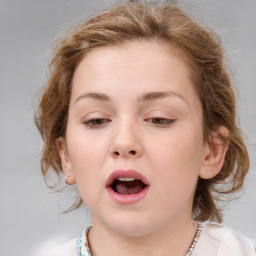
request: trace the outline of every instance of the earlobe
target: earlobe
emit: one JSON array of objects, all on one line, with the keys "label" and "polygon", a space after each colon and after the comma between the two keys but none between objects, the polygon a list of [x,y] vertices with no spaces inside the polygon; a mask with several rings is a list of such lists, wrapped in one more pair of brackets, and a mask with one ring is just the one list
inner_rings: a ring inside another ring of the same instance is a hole
[{"label": "earlobe", "polygon": [[65,181],[67,185],[72,185],[76,183],[73,173],[72,168],[69,157],[65,138],[61,137],[59,137],[55,142],[60,156],[62,165],[62,169],[66,177]]},{"label": "earlobe", "polygon": [[229,132],[227,128],[223,126],[219,126],[215,131],[211,132],[209,139],[206,146],[205,147],[205,154],[202,167],[201,168],[199,175],[202,179],[210,179],[216,176],[221,170],[223,166],[228,148],[229,140]]}]

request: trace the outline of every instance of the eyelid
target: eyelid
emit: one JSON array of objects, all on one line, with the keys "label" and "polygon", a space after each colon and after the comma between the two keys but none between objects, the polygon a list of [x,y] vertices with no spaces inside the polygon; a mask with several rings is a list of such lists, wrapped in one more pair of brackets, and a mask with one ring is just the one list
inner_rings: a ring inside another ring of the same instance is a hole
[{"label": "eyelid", "polygon": [[[101,128],[105,127],[107,124],[111,122],[111,120],[106,118],[90,118],[92,119],[88,119],[88,120],[83,122],[84,125],[89,128],[95,128],[93,129]],[[98,124],[94,124],[92,123],[98,121],[96,120],[101,121],[103,121],[102,123],[100,122]]]},{"label": "eyelid", "polygon": [[153,126],[161,128],[167,128],[171,126],[176,120],[178,118],[172,114],[171,113],[164,110],[153,110],[146,114],[146,116],[143,120]]},{"label": "eyelid", "polygon": [[[90,112],[83,116],[82,120],[82,124],[89,128],[101,128],[107,125],[107,123],[111,122],[111,118],[106,114],[102,112],[98,111],[94,111],[96,112]],[[104,120],[102,124],[93,124],[94,120],[95,121],[97,120]]]},{"label": "eyelid", "polygon": [[106,114],[106,113],[99,111],[93,111],[88,113],[87,112],[84,116],[83,114],[82,120],[84,120],[83,123],[86,120],[96,119],[100,119],[103,118],[108,119],[110,118],[109,115]]},{"label": "eyelid", "polygon": [[[170,125],[177,120],[173,119],[165,118],[157,117],[151,117],[153,118],[148,118],[144,120],[156,126],[165,127],[170,126]],[[153,121],[154,119],[155,121],[154,123]],[[150,121],[151,119],[152,121]]]},{"label": "eyelid", "polygon": [[149,112],[144,116],[146,116],[145,119],[154,118],[172,119],[177,119],[176,115],[170,112],[165,110],[157,109],[158,110],[154,110]]}]

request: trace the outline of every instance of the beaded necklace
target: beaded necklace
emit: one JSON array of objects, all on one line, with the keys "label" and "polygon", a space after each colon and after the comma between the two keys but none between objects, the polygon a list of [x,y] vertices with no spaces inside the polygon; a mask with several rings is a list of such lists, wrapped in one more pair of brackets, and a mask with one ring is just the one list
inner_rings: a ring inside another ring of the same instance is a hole
[{"label": "beaded necklace", "polygon": [[[78,238],[77,243],[77,255],[80,256],[92,256],[90,251],[89,244],[89,239],[88,237],[89,231],[92,226],[90,226],[86,228]],[[185,256],[191,256],[202,231],[202,223],[200,222],[198,222],[198,227],[194,238],[188,251]]]},{"label": "beaded necklace", "polygon": [[202,223],[200,222],[198,222],[198,227],[194,238],[192,243],[191,244],[191,245],[186,255],[187,256],[191,256],[197,242],[199,238],[202,231]]}]

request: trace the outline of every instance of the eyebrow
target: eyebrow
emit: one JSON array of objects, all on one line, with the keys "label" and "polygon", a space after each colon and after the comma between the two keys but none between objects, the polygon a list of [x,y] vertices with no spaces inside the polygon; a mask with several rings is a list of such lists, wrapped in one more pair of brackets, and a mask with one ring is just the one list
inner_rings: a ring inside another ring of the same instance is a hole
[{"label": "eyebrow", "polygon": [[149,92],[143,93],[141,97],[139,97],[139,101],[147,101],[160,99],[162,98],[174,96],[177,97],[186,102],[185,98],[180,94],[174,91],[157,91],[155,92]]},{"label": "eyebrow", "polygon": [[[185,102],[187,103],[187,102],[184,97],[180,94],[174,91],[156,91],[154,92],[146,92],[141,95],[138,99],[138,101],[150,101],[159,99],[167,97],[171,97],[174,96],[179,98]],[[86,93],[82,93],[75,101],[75,103],[76,103],[82,99],[89,98],[96,100],[102,101],[109,102],[111,101],[110,97],[103,93],[95,92],[84,92]]]},{"label": "eyebrow", "polygon": [[101,101],[105,101],[109,102],[110,100],[110,99],[106,94],[95,92],[84,92],[86,93],[82,93],[75,101],[76,104],[79,100],[87,98],[89,98]]}]

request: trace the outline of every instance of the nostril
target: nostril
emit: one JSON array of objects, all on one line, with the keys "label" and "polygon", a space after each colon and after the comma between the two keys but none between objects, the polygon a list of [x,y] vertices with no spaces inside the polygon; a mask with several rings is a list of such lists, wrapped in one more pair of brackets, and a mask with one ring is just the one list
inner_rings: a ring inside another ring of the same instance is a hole
[{"label": "nostril", "polygon": [[127,150],[127,151],[125,150],[121,151],[123,150],[118,151],[120,150],[114,150],[116,151],[112,151],[112,156],[115,157],[122,157],[120,156],[125,157],[130,157],[128,156],[133,157],[135,157],[137,155],[137,151],[135,150]]},{"label": "nostril", "polygon": [[113,152],[115,156],[119,156],[120,155],[118,151],[115,151]]},{"label": "nostril", "polygon": [[131,154],[134,155],[136,154],[136,151],[134,150],[132,150],[128,152]]}]

